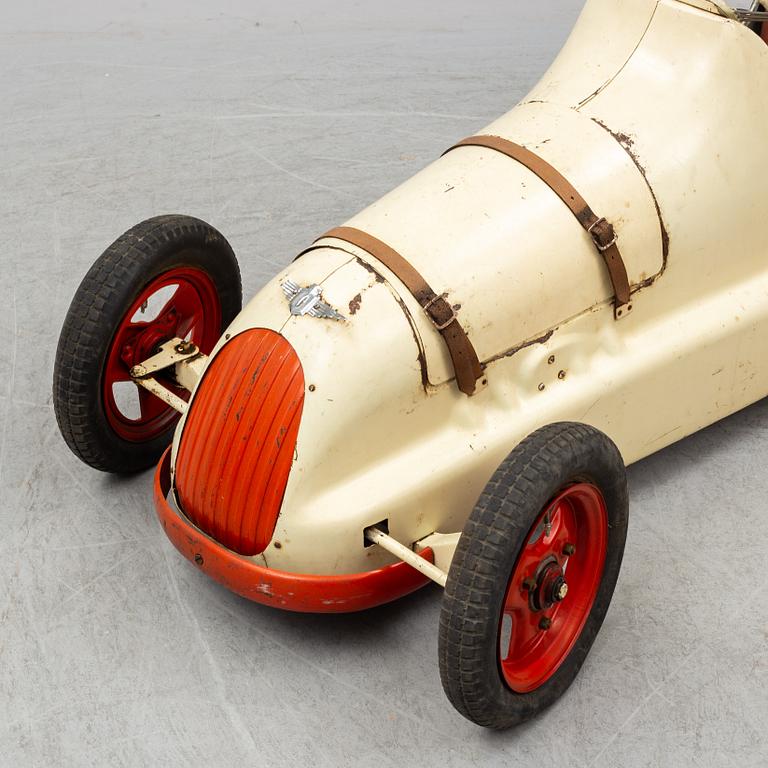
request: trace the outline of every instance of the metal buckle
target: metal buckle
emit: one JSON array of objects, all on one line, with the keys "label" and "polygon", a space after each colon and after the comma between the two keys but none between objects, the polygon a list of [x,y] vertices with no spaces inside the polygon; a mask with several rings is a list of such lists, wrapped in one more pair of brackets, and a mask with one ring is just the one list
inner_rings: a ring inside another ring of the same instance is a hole
[{"label": "metal buckle", "polygon": [[611,242],[606,245],[602,245],[599,240],[597,234],[593,231],[599,224],[604,223],[610,224],[605,217],[601,217],[588,228],[588,232],[592,238],[594,243],[600,252],[605,252],[616,244],[618,237],[614,229],[614,236]]},{"label": "metal buckle", "polygon": [[434,297],[422,306],[423,309],[437,330],[441,331],[445,329],[454,322],[458,320],[456,312],[450,303],[446,302],[451,311],[451,317],[444,323],[438,323],[432,315],[427,310],[440,300],[445,300],[448,296],[447,292]]}]

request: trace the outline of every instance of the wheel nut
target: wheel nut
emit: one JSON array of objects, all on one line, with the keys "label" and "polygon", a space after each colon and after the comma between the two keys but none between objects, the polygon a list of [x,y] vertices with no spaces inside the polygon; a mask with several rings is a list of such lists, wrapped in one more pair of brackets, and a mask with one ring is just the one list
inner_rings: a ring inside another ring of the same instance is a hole
[{"label": "wheel nut", "polygon": [[575,546],[570,543],[566,543],[564,546],[562,551],[565,556],[572,556],[575,552]]},{"label": "wheel nut", "polygon": [[526,578],[522,583],[525,590],[531,591],[535,590],[537,586],[536,580],[532,578]]},{"label": "wheel nut", "polygon": [[548,630],[552,624],[552,620],[548,617],[543,617],[539,623],[539,628],[542,630]]}]

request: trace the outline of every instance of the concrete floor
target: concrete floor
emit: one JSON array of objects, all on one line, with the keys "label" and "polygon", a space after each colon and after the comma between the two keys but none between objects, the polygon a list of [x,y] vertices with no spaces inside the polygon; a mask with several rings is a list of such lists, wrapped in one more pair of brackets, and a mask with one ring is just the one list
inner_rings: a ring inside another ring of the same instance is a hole
[{"label": "concrete floor", "polygon": [[436,654],[440,590],[431,587],[394,605],[347,618],[287,615],[239,600],[200,574],[166,542],[152,510],[149,473],[126,480],[95,473],[70,455],[57,431],[51,405],[51,371],[60,325],[80,278],[106,245],[130,225],[157,212],[187,212],[209,220],[229,237],[241,259],[246,295],[256,290],[305,244],[426,164],[451,142],[481,127],[524,95],[559,49],[580,8],[579,0],[539,3],[491,0],[479,7],[453,0],[264,3],[244,0],[159,3],[33,0],[4,5],[0,42],[0,453],[0,766],[541,766],[765,766],[768,762],[768,582],[764,565],[768,551],[768,401],[764,401],[631,468],[632,518],[623,570],[608,618],[580,677],[562,701],[537,721],[504,735],[479,730],[454,713],[440,690]]}]

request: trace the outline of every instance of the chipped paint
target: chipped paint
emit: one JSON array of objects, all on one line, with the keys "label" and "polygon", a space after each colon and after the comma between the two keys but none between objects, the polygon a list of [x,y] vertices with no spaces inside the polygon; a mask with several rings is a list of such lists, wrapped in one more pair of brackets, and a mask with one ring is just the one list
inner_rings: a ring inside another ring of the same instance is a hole
[{"label": "chipped paint", "polygon": [[657,212],[662,240],[662,266],[658,273],[644,280],[638,284],[637,288],[645,287],[651,284],[666,271],[670,244],[670,239],[658,199],[653,188],[650,183],[645,167],[640,162],[637,154],[634,150],[635,138],[626,133],[614,130],[597,118],[591,118],[593,122],[610,134],[626,152],[640,172],[647,185]]},{"label": "chipped paint", "polygon": [[386,279],[375,268],[365,261],[359,257],[355,257],[356,262],[365,269],[374,275],[377,282],[382,283],[386,282]]},{"label": "chipped paint", "polygon": [[370,273],[374,275],[376,282],[385,284],[388,289],[402,311],[407,320],[417,347],[417,360],[420,367],[422,383],[423,388],[427,391],[429,384],[428,371],[426,353],[414,320],[404,301],[398,293],[391,285],[387,279],[373,266],[358,256],[356,256],[356,262]]},{"label": "chipped paint", "polygon": [[558,328],[554,328],[542,335],[524,342],[514,347],[496,355],[488,359],[484,364],[484,366],[501,359],[511,357],[521,350],[536,344],[544,344],[550,339]]}]

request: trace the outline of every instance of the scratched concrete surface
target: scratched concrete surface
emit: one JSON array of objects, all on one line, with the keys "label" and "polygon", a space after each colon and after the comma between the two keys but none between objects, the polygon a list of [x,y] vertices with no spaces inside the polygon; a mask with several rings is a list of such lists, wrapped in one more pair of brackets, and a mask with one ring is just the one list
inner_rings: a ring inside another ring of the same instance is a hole
[{"label": "scratched concrete surface", "polygon": [[500,735],[479,730],[454,713],[441,692],[436,659],[439,590],[431,588],[389,607],[350,617],[310,617],[284,614],[247,603],[207,580],[166,542],[152,511],[149,473],[127,479],[97,474],[70,455],[56,429],[49,392],[55,344],[70,299],[89,264],[114,237],[134,223],[158,212],[189,212],[211,221],[229,236],[241,260],[248,295],[313,237],[408,177],[454,140],[482,126],[522,96],[556,54],[579,10],[579,0],[539,3],[492,0],[478,6],[453,0],[264,3],[244,0],[157,3],[44,0],[4,4],[0,32],[0,636],[0,766],[542,766],[765,766],[768,761],[768,586],[765,564],[768,547],[768,402],[761,402],[631,469],[632,519],[623,571],[607,622],[579,679],[558,705],[528,726]]}]

